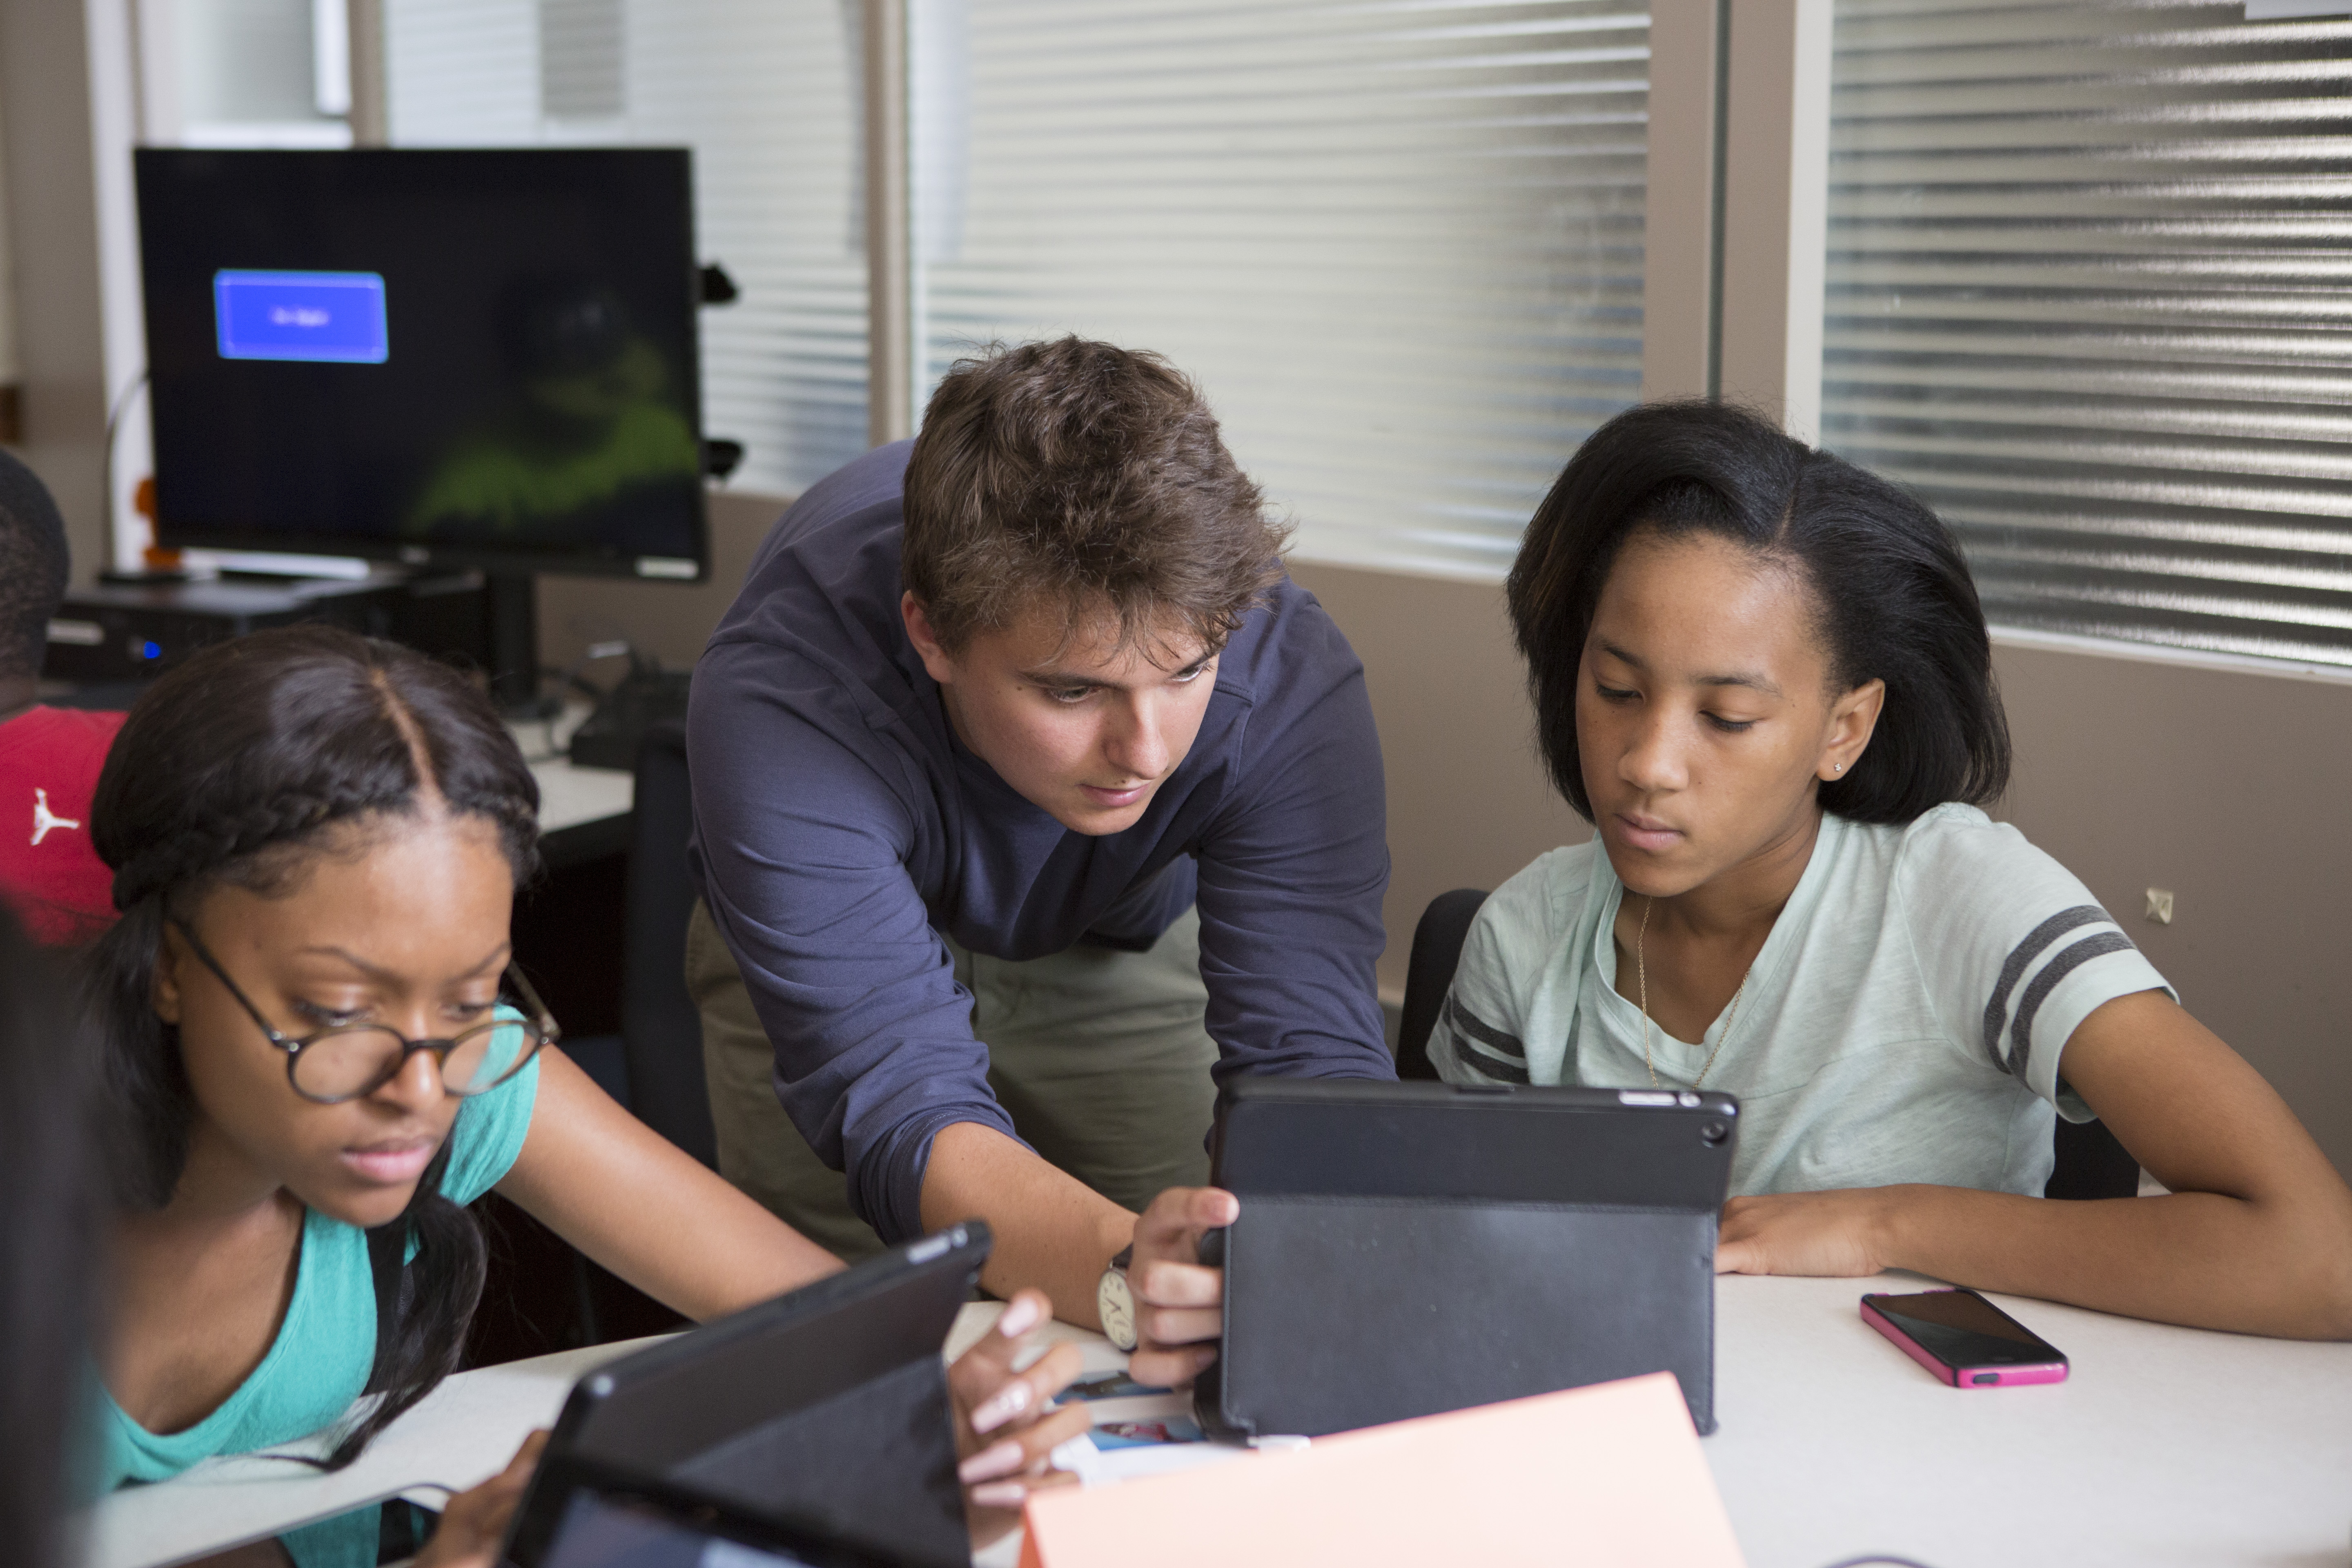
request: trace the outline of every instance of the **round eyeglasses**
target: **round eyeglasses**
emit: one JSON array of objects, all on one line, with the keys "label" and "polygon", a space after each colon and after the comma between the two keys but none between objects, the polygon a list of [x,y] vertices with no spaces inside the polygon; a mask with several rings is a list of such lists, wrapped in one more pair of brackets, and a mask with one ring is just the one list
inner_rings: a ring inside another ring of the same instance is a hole
[{"label": "round eyeglasses", "polygon": [[478,1095],[514,1077],[544,1047],[561,1038],[561,1030],[517,966],[510,962],[502,977],[526,1005],[523,1018],[493,1018],[450,1037],[413,1040],[390,1028],[375,1025],[335,1026],[303,1037],[289,1037],[275,1027],[233,981],[184,920],[172,921],[196,956],[228,990],[275,1047],[286,1053],[289,1084],[305,1099],[320,1103],[336,1103],[364,1097],[395,1078],[413,1053],[422,1050],[435,1054],[445,1091],[457,1097]]}]

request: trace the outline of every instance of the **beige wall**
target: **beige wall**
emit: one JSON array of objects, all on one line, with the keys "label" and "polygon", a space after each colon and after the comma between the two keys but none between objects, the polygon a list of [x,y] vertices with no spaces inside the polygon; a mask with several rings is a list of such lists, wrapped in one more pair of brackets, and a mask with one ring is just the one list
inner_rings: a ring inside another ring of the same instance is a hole
[{"label": "beige wall", "polygon": [[[2010,647],[1996,656],[2018,751],[2015,781],[2003,815],[2080,876],[2176,987],[2186,1005],[2259,1068],[2296,1110],[2341,1172],[2352,1173],[2352,963],[2347,963],[2344,900],[2352,894],[2352,685],[2192,668],[2177,665]],[[2145,919],[2145,890],[2153,885],[2176,893],[2176,913],[2169,927]]]},{"label": "beige wall", "polygon": [[6,239],[16,301],[14,352],[21,391],[21,437],[16,448],[49,487],[65,516],[77,580],[88,581],[109,560],[103,478],[106,404],[89,77],[83,5],[65,0],[0,0],[0,155],[5,158]]},{"label": "beige wall", "polygon": [[6,168],[7,128],[5,108],[7,87],[4,73],[0,73],[0,387],[14,387],[19,374],[16,337],[16,293],[13,255],[9,241],[10,225],[7,200],[8,179]]},{"label": "beige wall", "polygon": [[788,503],[769,496],[719,490],[709,497],[713,568],[709,581],[696,585],[619,579],[543,577],[538,583],[539,637],[542,664],[568,667],[587,643],[619,637],[655,653],[671,668],[689,668],[713,627],[733,600],[759,542]]},{"label": "beige wall", "polygon": [[[2336,905],[2352,889],[2352,686],[2072,653],[2003,647],[1996,657],[2018,749],[2015,784],[2001,813],[2082,877],[2178,988],[2189,1006],[2249,1058],[2294,1105],[2340,1169],[2352,1171],[2352,973]],[[1392,871],[1384,913],[1391,944],[1381,965],[1384,990],[1401,991],[1412,924],[1432,897],[1454,886],[1493,887],[1544,850],[1590,835],[1546,784],[1532,744],[1529,712],[1496,587],[1300,562],[1292,575],[1318,596],[1363,658],[1386,761]],[[715,579],[700,587],[551,580],[541,586],[542,644],[550,661],[568,659],[588,637],[626,634],[680,667],[693,658],[782,503],[767,497],[714,496]],[[2162,927],[2142,918],[2148,886],[2176,893],[2175,922]]]},{"label": "beige wall", "polygon": [[1546,849],[1591,837],[1590,830],[1549,785],[1538,758],[1520,663],[1510,643],[1500,587],[1297,562],[1291,574],[1320,600],[1364,661],[1387,773],[1391,875],[1383,914],[1391,942],[1381,966],[1381,987],[1393,998],[1402,992],[1413,926],[1433,896],[1458,887],[1493,888]]}]

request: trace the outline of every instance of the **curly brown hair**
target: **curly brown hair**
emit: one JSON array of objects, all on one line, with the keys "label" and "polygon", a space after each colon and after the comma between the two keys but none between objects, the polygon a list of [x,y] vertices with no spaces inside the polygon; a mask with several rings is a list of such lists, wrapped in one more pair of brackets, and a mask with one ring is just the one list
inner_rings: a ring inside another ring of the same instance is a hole
[{"label": "curly brown hair", "polygon": [[1119,648],[1162,644],[1175,625],[1214,650],[1281,577],[1286,529],[1269,515],[1260,489],[1236,465],[1198,387],[1159,355],[1071,337],[992,349],[955,364],[931,398],[906,473],[901,579],[922,605],[943,647],[959,655],[976,633],[998,631],[1041,608],[1062,615],[1066,640],[1104,615],[1117,617]]}]

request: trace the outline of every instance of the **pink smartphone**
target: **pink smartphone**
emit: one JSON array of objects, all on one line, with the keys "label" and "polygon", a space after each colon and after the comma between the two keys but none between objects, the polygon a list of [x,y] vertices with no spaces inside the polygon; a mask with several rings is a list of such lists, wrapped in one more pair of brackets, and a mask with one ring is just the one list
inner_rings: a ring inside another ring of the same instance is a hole
[{"label": "pink smartphone", "polygon": [[2068,1358],[1977,1293],[1967,1289],[1945,1289],[1912,1294],[1867,1294],[1861,1299],[1861,1317],[1941,1381],[1960,1388],[2058,1383],[2068,1378]]}]

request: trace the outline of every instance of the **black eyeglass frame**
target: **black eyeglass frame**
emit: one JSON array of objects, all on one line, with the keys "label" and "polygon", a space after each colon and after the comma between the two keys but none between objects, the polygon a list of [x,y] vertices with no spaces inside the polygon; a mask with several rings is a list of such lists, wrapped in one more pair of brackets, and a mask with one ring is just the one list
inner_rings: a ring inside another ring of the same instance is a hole
[{"label": "black eyeglass frame", "polygon": [[[514,1078],[544,1048],[561,1039],[562,1031],[512,959],[502,973],[502,981],[510,981],[531,1012],[522,1026],[530,1031],[531,1044],[503,1074],[489,1082],[462,1089],[450,1085],[446,1076],[446,1058],[465,1036],[506,1026],[494,1018],[452,1037],[413,1039],[383,1024],[331,1026],[303,1037],[289,1037],[275,1027],[227,973],[185,921],[173,915],[171,920],[194,953],[246,1011],[271,1045],[286,1055],[289,1084],[299,1097],[315,1103],[336,1104],[364,1098],[397,1077],[412,1056],[419,1050],[434,1051],[444,1091],[458,1099],[482,1094]],[[320,1096],[302,1088],[296,1074],[301,1051],[331,1035],[363,1032],[387,1034],[402,1042],[401,1055],[381,1077],[361,1089],[341,1096]]]}]

